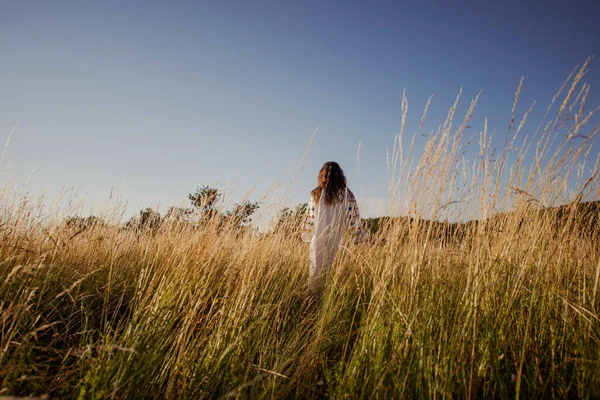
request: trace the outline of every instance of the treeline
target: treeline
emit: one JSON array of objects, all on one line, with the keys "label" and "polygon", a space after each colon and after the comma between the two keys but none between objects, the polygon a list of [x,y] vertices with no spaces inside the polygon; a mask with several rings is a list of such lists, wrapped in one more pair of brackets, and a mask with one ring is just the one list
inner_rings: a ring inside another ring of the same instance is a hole
[{"label": "treeline", "polygon": [[[517,230],[524,229],[524,225],[533,221],[546,220],[557,229],[571,229],[579,231],[583,235],[598,235],[600,231],[600,201],[593,202],[574,203],[553,207],[528,209],[517,212],[498,213],[485,220],[475,220],[464,222],[451,222],[430,220],[405,216],[395,217],[387,216],[361,219],[365,230],[372,235],[392,229],[404,236],[417,232],[421,234],[426,233],[429,238],[455,242],[465,238],[468,234],[473,233],[483,224],[496,230],[509,229]],[[151,208],[142,209],[121,227],[125,229],[154,231],[165,225],[170,229],[199,227],[209,223],[242,231],[250,227],[255,213],[260,207],[260,203],[248,201],[235,204],[231,210],[222,210],[223,193],[219,189],[207,186],[201,186],[193,193],[188,194],[190,207],[170,207],[164,215]],[[308,203],[300,203],[293,207],[285,207],[278,214],[271,231],[294,235],[299,234],[303,228],[303,222],[308,210]],[[64,224],[82,230],[109,225],[106,221],[95,216],[87,217],[66,217]]]},{"label": "treeline", "polygon": [[542,221],[551,225],[556,232],[567,229],[577,232],[582,236],[591,237],[596,237],[600,235],[600,201],[572,203],[554,207],[542,207],[514,212],[498,213],[485,220],[475,220],[464,222],[452,222],[417,219],[409,217],[383,217],[363,219],[363,224],[368,233],[375,234],[388,229],[402,230],[406,236],[413,232],[428,232],[428,237],[451,241],[459,240],[480,229],[493,229],[497,231],[511,229],[517,232],[523,229],[529,229],[529,224]]},{"label": "treeline", "polygon": [[[254,213],[261,207],[258,202],[247,201],[235,204],[231,210],[221,210],[221,202],[224,194],[218,189],[207,186],[201,186],[193,193],[187,194],[190,202],[190,207],[181,207],[171,206],[163,216],[159,211],[152,208],[142,209],[122,226],[123,229],[154,231],[165,225],[171,228],[188,228],[213,223],[223,227],[228,226],[238,230],[242,230],[250,226]],[[109,225],[109,223],[101,218],[94,216],[82,217],[73,216],[65,218],[64,225],[82,230]]]},{"label": "treeline", "polygon": [[[190,202],[190,207],[171,206],[163,216],[158,210],[149,207],[141,210],[119,228],[140,231],[157,231],[161,226],[170,229],[186,229],[203,226],[207,224],[213,224],[223,228],[227,227],[233,229],[242,231],[251,227],[254,215],[261,206],[259,202],[246,201],[237,203],[229,210],[222,210],[223,193],[219,189],[208,186],[201,186],[193,193],[187,194]],[[302,203],[292,207],[286,207],[278,213],[273,229],[277,231],[284,231],[290,234],[296,233],[301,229],[303,220],[307,212],[308,203]],[[96,216],[81,217],[77,216],[71,216],[64,219],[64,226],[81,231],[113,225],[107,221]]]}]

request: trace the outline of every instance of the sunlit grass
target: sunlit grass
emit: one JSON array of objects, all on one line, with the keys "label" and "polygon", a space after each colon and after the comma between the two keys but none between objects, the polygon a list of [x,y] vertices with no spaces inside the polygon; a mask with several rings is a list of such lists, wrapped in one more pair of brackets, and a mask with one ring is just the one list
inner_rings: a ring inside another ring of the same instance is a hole
[{"label": "sunlit grass", "polygon": [[[552,108],[556,116],[541,123],[537,134],[521,138],[524,123],[514,122],[504,148],[493,150],[487,126],[467,129],[472,111],[453,127],[454,106],[439,130],[429,136],[423,157],[412,161],[400,135],[389,155],[391,202],[404,205],[409,218],[388,219],[368,241],[359,245],[343,244],[320,299],[308,296],[308,248],[300,242],[297,224],[261,235],[208,221],[194,226],[163,225],[156,230],[128,230],[116,223],[77,228],[47,218],[37,201],[5,187],[0,208],[0,395],[42,395],[89,398],[233,398],[434,398],[461,397],[592,398],[600,396],[600,295],[597,290],[600,271],[599,205],[580,205],[580,201],[599,198],[597,154],[591,153],[599,128],[583,107],[589,90],[581,81],[586,65],[567,80]],[[480,222],[454,226],[433,222],[446,216],[463,221],[474,214]],[[465,148],[479,145],[477,160],[464,161]]]}]

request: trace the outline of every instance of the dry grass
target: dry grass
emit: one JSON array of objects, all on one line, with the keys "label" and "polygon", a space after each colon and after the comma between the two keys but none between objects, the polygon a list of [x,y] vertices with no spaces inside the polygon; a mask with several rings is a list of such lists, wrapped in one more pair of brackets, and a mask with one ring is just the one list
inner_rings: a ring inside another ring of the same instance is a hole
[{"label": "dry grass", "polygon": [[[313,397],[358,398],[534,397],[539,398],[600,397],[600,321],[598,208],[581,209],[579,201],[598,197],[598,160],[587,163],[600,126],[587,126],[592,119],[583,109],[589,89],[581,82],[585,65],[564,84],[552,109],[557,116],[541,123],[536,135],[521,139],[524,121],[512,122],[504,148],[492,150],[487,126],[470,138],[467,134],[472,107],[457,127],[452,125],[456,105],[438,131],[430,133],[423,157],[413,161],[402,145],[402,133],[390,155],[390,199],[402,205],[412,219],[392,220],[367,244],[342,246],[321,299],[307,297],[307,249],[289,229],[260,236],[211,224],[141,233],[109,224],[78,231],[47,219],[36,201],[5,187],[0,208],[0,395],[44,395],[89,398],[216,398],[225,397],[258,398]],[[481,220],[465,229],[448,230],[446,225],[424,222],[419,219],[462,219],[477,215]],[[479,143],[479,157],[469,163],[463,156],[470,143]],[[549,207],[566,202],[560,210]]]}]

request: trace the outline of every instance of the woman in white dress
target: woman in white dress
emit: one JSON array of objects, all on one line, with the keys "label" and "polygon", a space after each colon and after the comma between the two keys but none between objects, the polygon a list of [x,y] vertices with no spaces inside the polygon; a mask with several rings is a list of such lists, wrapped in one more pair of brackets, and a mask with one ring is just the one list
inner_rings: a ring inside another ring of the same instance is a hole
[{"label": "woman in white dress", "polygon": [[347,231],[354,236],[354,242],[357,243],[364,238],[365,232],[361,224],[359,211],[354,194],[348,189],[345,176],[338,163],[330,161],[324,164],[320,171],[318,178],[318,185],[311,193],[308,213],[306,218],[303,236],[303,240],[310,243],[310,264],[309,277],[311,289],[316,292],[320,291],[322,276],[333,263],[343,233]]}]

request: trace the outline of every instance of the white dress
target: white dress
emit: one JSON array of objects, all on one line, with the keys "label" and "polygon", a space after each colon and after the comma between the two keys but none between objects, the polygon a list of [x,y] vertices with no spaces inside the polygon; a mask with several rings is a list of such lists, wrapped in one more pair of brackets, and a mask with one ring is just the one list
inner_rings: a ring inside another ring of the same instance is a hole
[{"label": "white dress", "polygon": [[310,243],[310,266],[309,275],[311,279],[319,277],[332,264],[338,249],[343,233],[347,231],[354,236],[355,244],[364,238],[365,232],[360,221],[360,215],[356,200],[352,192],[347,189],[339,194],[337,201],[332,204],[325,204],[325,196],[323,192],[317,203],[311,194],[303,235],[303,240]]}]

